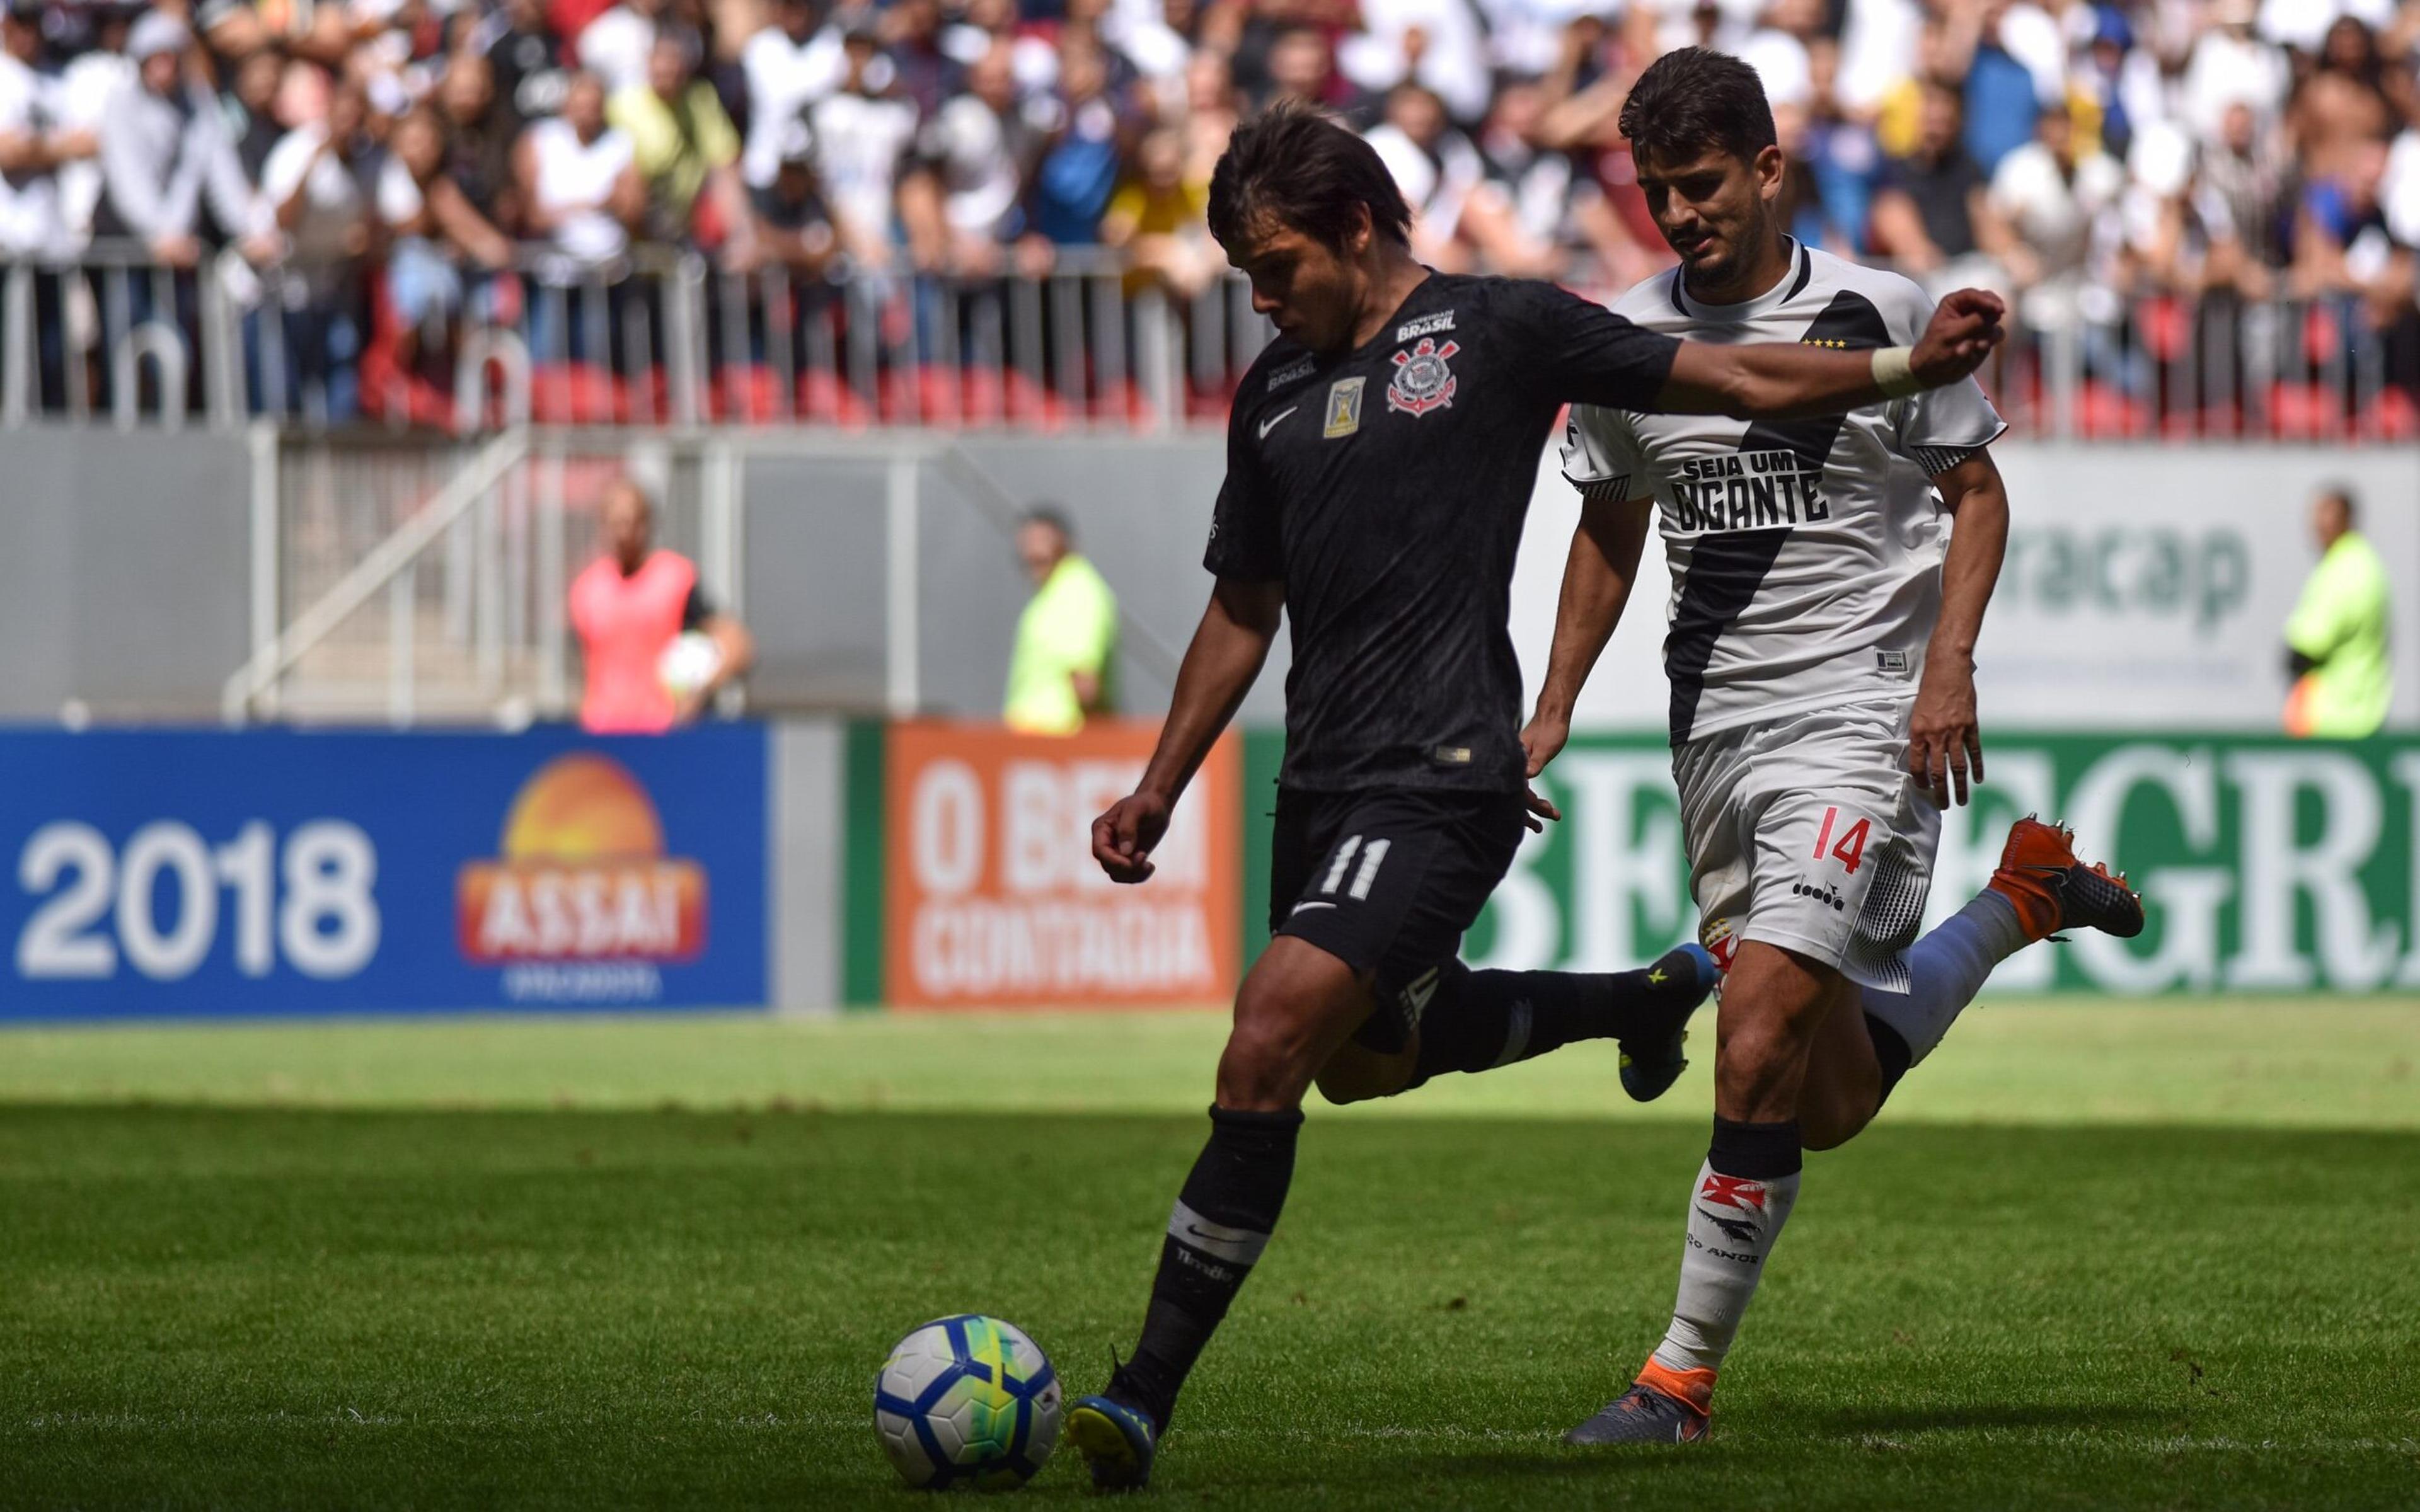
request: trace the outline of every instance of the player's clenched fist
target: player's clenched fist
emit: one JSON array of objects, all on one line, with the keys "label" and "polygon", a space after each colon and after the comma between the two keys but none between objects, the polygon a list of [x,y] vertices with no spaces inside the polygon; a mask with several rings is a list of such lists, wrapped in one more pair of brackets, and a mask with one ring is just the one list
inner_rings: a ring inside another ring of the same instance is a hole
[{"label": "player's clenched fist", "polygon": [[1910,364],[1916,377],[1928,388],[1944,386],[1974,373],[2004,337],[2005,304],[1997,296],[1982,289],[1960,289],[1947,296],[1934,311],[1924,332],[1914,348]]},{"label": "player's clenched fist", "polygon": [[1140,791],[1118,802],[1095,820],[1092,831],[1092,853],[1110,880],[1124,884],[1140,883],[1153,874],[1155,867],[1148,855],[1165,835],[1170,820],[1170,804],[1156,794]]}]

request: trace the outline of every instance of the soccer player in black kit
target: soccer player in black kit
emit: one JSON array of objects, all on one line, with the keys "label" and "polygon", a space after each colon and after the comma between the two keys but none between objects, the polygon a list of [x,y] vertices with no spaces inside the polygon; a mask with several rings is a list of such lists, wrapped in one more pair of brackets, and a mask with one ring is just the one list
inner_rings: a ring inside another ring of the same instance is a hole
[{"label": "soccer player in black kit", "polygon": [[1462,935],[1508,867],[1528,821],[1558,816],[1527,793],[1518,668],[1507,628],[1514,555],[1542,451],[1565,403],[1775,419],[1843,411],[1967,377],[1999,339],[2000,303],[1987,293],[1951,294],[1916,347],[1849,352],[1785,345],[1706,346],[1655,334],[1547,284],[1434,273],[1409,254],[1407,207],[1378,157],[1359,137],[1308,110],[1281,106],[1236,129],[1211,184],[1208,224],[1280,334],[1239,384],[1205,563],[1217,584],[1183,664],[1160,739],[1137,790],[1094,822],[1093,853],[1113,881],[1144,882],[1172,807],[1260,671],[1283,614],[1291,618],[1293,657],[1273,852],[1271,942],[1242,982],[1217,1075],[1210,1137],[1173,1205],[1140,1344],[1101,1394],[1074,1403],[1066,1429],[1103,1490],[1144,1486],[1180,1387],[1273,1231],[1290,1182],[1303,1097],[1313,1082],[1334,1102],[1394,1094],[1446,1071],[1480,1072],[1588,1037],[1621,1041],[1632,1095],[1654,1095],[1678,1072],[1681,1030],[1713,978],[1693,946],[1625,977],[1471,971],[1455,958]]}]

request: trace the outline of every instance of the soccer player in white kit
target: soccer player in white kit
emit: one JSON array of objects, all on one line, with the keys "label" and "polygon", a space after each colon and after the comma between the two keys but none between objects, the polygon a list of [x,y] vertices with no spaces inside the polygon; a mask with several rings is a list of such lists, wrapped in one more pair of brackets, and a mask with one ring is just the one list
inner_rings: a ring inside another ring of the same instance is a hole
[{"label": "soccer player in white kit", "polygon": [[[1702,940],[1722,966],[1714,1140],[1693,1189],[1672,1326],[1629,1390],[1568,1436],[1575,1443],[1689,1442],[1704,1435],[1716,1374],[1798,1190],[1802,1149],[1837,1147],[1866,1125],[1900,1075],[1934,1046],[2000,958],[2067,927],[2139,933],[2141,903],[2104,869],[2078,863],[2065,830],[2029,819],[2015,825],[1991,885],[1939,928],[1918,940],[1943,808],[1984,775],[1970,656],[2007,543],[2008,500],[1987,448],[2005,425],[1972,378],[1837,417],[1777,424],[1574,407],[1563,466],[1585,501],[1566,569],[1550,666],[1525,742],[1533,776],[1565,743],[1573,702],[1627,600],[1652,510],[1658,517],[1675,583],[1666,651],[1674,767]],[[1785,164],[1757,74],[1738,58],[1690,48],[1662,57],[1638,80],[1621,116],[1652,209],[1682,266],[1636,286],[1613,308],[1637,324],[1692,340],[1885,349],[1909,342],[1931,316],[1931,303],[1910,281],[1804,247],[1787,235],[1779,205]]]}]

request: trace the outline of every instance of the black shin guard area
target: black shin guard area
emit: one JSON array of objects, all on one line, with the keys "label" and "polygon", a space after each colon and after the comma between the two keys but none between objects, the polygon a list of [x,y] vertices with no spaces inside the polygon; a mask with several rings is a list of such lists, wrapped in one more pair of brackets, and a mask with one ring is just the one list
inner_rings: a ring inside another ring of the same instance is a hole
[{"label": "black shin guard area", "polygon": [[1145,1412],[1164,1430],[1184,1380],[1219,1323],[1272,1232],[1290,1184],[1301,1112],[1242,1112],[1212,1107],[1212,1134],[1185,1183],[1169,1223],[1140,1343],[1111,1382],[1109,1396]]},{"label": "black shin guard area", "polygon": [[1768,1122],[1742,1122],[1715,1116],[1708,1163],[1714,1171],[1727,1176],[1756,1180],[1770,1180],[1800,1173],[1803,1164],[1800,1126],[1795,1119]]},{"label": "black shin guard area", "polygon": [[1876,1108],[1885,1102],[1912,1065],[1912,1051],[1903,1036],[1892,1026],[1869,1011],[1863,1017],[1880,1068],[1881,1083]]},{"label": "black shin guard area", "polygon": [[1455,961],[1439,969],[1435,994],[1419,1022],[1420,1038],[1413,1086],[1447,1072],[1478,1072],[1534,1057],[1580,1041],[1669,1032],[1701,994],[1668,971],[1659,983],[1647,969],[1607,975],[1561,972],[1473,971]]}]

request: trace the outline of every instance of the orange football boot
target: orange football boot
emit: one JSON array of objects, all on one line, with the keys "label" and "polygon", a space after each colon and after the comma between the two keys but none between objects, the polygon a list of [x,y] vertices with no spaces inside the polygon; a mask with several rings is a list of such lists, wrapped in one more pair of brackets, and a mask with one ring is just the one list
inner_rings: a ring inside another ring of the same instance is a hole
[{"label": "orange football boot", "polygon": [[2057,937],[2063,929],[2092,928],[2124,939],[2138,935],[2146,925],[2141,898],[2126,887],[2122,872],[2114,876],[2103,864],[2083,864],[2074,855],[2072,832],[2029,815],[2011,825],[1998,866],[1987,885],[2013,905],[2029,942]]}]

